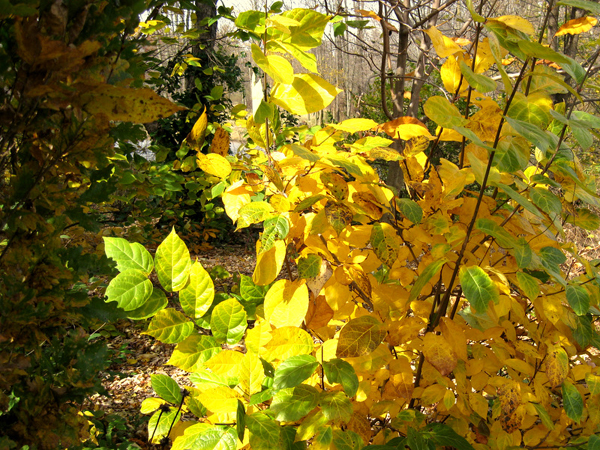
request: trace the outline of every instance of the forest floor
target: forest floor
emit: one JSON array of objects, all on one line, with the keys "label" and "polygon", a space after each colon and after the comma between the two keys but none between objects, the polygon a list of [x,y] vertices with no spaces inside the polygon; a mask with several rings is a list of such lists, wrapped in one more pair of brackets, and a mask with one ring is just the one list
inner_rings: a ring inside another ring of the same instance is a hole
[{"label": "forest floor", "polygon": [[[98,436],[99,444],[111,448],[117,448],[116,444],[122,444],[127,441],[144,449],[158,448],[148,443],[148,422],[150,415],[143,415],[140,411],[141,403],[147,398],[156,397],[151,385],[151,374],[165,374],[177,381],[180,386],[191,385],[187,377],[188,373],[173,366],[166,365],[175,345],[161,343],[152,337],[142,334],[146,327],[148,321],[136,322],[129,320],[122,320],[101,330],[117,356],[110,367],[102,384],[109,395],[94,395],[84,406],[84,410],[95,411],[96,415],[102,415],[101,420],[105,429]],[[255,254],[243,245],[227,245],[222,247],[203,250],[201,255],[192,255],[193,259],[197,258],[206,270],[222,267],[232,275],[223,279],[215,278],[215,292],[231,292],[239,274],[252,275],[256,259]],[[99,442],[108,439],[106,429],[112,425],[117,428],[112,432],[111,442]]]}]

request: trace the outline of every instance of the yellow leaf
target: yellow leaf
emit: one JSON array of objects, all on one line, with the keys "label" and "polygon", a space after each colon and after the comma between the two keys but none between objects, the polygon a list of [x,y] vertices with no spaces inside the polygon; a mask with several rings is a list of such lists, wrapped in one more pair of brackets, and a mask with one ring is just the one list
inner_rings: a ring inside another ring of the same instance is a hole
[{"label": "yellow leaf", "polygon": [[200,152],[203,145],[205,141],[205,134],[207,126],[207,116],[205,109],[197,120],[192,129],[188,135],[185,139],[189,147],[198,152]]},{"label": "yellow leaf", "polygon": [[330,320],[333,318],[334,312],[326,301],[324,296],[318,296],[314,301],[310,301],[305,321],[307,329],[315,330],[328,325]]},{"label": "yellow leaf", "polygon": [[442,317],[440,324],[440,327],[442,334],[451,345],[458,358],[464,361],[468,361],[467,344],[467,339],[463,330],[463,329],[452,320],[446,317]]},{"label": "yellow leaf", "polygon": [[300,327],[308,310],[308,290],[304,280],[298,280],[293,282],[288,280],[277,280],[271,287],[265,296],[264,307],[265,319],[271,323],[274,327],[295,326]]},{"label": "yellow leaf", "polygon": [[462,75],[459,64],[459,60],[466,62],[463,55],[459,53],[459,55],[450,56],[442,66],[440,70],[440,75],[445,88],[449,93],[455,93],[459,88],[459,83],[461,83],[460,88],[460,92],[464,92],[470,87]]},{"label": "yellow leaf", "polygon": [[378,21],[381,21],[381,19],[377,14],[372,11],[364,10],[360,9],[356,9],[355,11],[360,14],[364,17],[370,17]]},{"label": "yellow leaf", "polygon": [[263,320],[257,320],[255,323],[253,328],[248,329],[245,340],[247,351],[260,355],[264,352],[265,345],[272,339],[270,324]]},{"label": "yellow leaf", "polygon": [[265,376],[264,373],[264,368],[259,358],[254,353],[248,352],[243,357],[243,359],[240,364],[239,372],[240,386],[245,393],[249,396],[257,392],[261,392],[261,386]]},{"label": "yellow leaf", "polygon": [[596,18],[589,16],[570,20],[561,26],[556,33],[554,37],[561,36],[567,34],[575,35],[586,32],[595,26],[598,22]]},{"label": "yellow leaf", "polygon": [[426,126],[418,119],[408,116],[403,116],[383,124],[379,125],[378,130],[383,131],[391,137],[395,139],[400,139],[407,140],[416,137],[423,136],[429,139],[433,139],[433,136],[429,132]]},{"label": "yellow leaf", "polygon": [[457,358],[451,346],[443,336],[431,333],[427,333],[423,339],[423,353],[426,360],[444,376],[450,374],[457,364]]},{"label": "yellow leaf", "polygon": [[261,286],[267,285],[274,281],[281,270],[286,254],[286,243],[282,240],[276,240],[273,247],[267,251],[261,253],[259,252],[260,241],[257,241],[257,262],[252,277],[254,284]]},{"label": "yellow leaf", "polygon": [[103,84],[88,92],[81,95],[80,100],[85,110],[91,114],[105,114],[109,120],[139,123],[149,123],[171,115],[187,108],[177,105],[171,101],[158,95],[151,89],[147,88],[135,89]]},{"label": "yellow leaf", "polygon": [[440,58],[445,58],[456,53],[464,51],[456,43],[449,38],[443,35],[436,27],[433,26],[424,31],[429,35],[436,52]]},{"label": "yellow leaf", "polygon": [[231,164],[222,156],[216,153],[202,154],[204,153],[197,153],[197,163],[199,168],[205,172],[223,179],[227,177],[231,173],[232,169]]},{"label": "yellow leaf", "polygon": [[223,350],[214,356],[204,364],[212,372],[218,375],[229,377],[236,377],[239,369],[239,365],[245,355],[240,352],[232,350]]},{"label": "yellow leaf", "polygon": [[382,324],[373,316],[362,316],[351,320],[344,326],[340,332],[339,340],[336,352],[337,357],[343,358],[363,356],[373,352],[381,343],[385,337],[386,331]]},{"label": "yellow leaf", "polygon": [[330,124],[329,126],[337,130],[346,132],[353,133],[361,131],[367,131],[377,127],[377,122],[370,119],[358,118],[354,118],[345,120],[338,124]]},{"label": "yellow leaf", "polygon": [[548,350],[545,362],[546,375],[552,388],[560,386],[567,376],[569,371],[569,359],[565,350],[559,345],[553,345],[548,347]]},{"label": "yellow leaf", "polygon": [[215,135],[212,141],[210,149],[210,153],[215,153],[224,157],[228,154],[229,150],[230,142],[230,136],[228,132],[222,127],[218,127],[215,132]]},{"label": "yellow leaf", "polygon": [[275,360],[283,361],[292,356],[307,354],[311,354],[314,347],[314,343],[312,337],[305,331],[299,328],[293,327],[283,327],[272,330],[272,339],[266,345],[266,351],[265,358],[270,361]]},{"label": "yellow leaf", "polygon": [[241,394],[231,388],[223,386],[219,386],[214,388],[208,389],[198,394],[197,398],[208,410],[214,413],[226,413],[235,412],[237,409],[238,399],[242,399]]},{"label": "yellow leaf", "polygon": [[294,79],[294,71],[292,65],[284,57],[276,55],[265,55],[262,51],[255,43],[251,45],[253,59],[260,68],[278,83],[281,83],[286,85],[291,84]]},{"label": "yellow leaf", "polygon": [[527,20],[519,16],[509,15],[506,15],[491,19],[501,22],[509,27],[527,34],[531,35],[535,33],[535,29],[531,23]]},{"label": "yellow leaf", "polygon": [[447,391],[447,389],[443,386],[438,384],[434,384],[429,386],[424,389],[421,398],[423,405],[431,405],[440,402],[444,397]]},{"label": "yellow leaf", "polygon": [[320,77],[314,74],[295,74],[291,84],[287,84],[276,83],[271,92],[271,98],[272,102],[293,114],[299,115],[303,115],[319,111],[327,107],[341,91]]},{"label": "yellow leaf", "polygon": [[227,214],[235,224],[239,216],[239,211],[242,206],[251,202],[251,195],[254,194],[251,187],[247,185],[245,185],[242,179],[231,186],[222,194],[221,198],[224,204],[225,210]]}]

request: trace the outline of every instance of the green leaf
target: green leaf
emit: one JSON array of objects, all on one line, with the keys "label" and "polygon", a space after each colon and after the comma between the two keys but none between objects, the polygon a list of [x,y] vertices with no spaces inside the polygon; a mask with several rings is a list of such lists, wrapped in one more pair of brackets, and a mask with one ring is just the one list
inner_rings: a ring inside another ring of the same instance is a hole
[{"label": "green leaf", "polygon": [[363,440],[359,434],[351,430],[346,430],[334,429],[333,432],[333,445],[336,450],[360,450],[364,444]]},{"label": "green leaf", "polygon": [[173,228],[171,232],[168,236],[159,246],[156,251],[155,260],[156,271],[160,282],[167,292],[176,292],[181,290],[188,281],[188,277],[191,266],[190,254],[185,244],[178,236]]},{"label": "green leaf", "polygon": [[482,313],[487,311],[489,302],[499,303],[499,292],[497,287],[486,272],[478,266],[465,267],[463,266],[460,271],[459,275],[462,288],[465,296],[472,306],[476,313]]},{"label": "green leaf", "polygon": [[496,82],[490,78],[482,74],[478,74],[474,73],[471,69],[462,59],[459,63],[461,72],[471,87],[478,91],[482,93],[493,91],[496,89]]},{"label": "green leaf", "polygon": [[290,147],[295,155],[314,163],[320,160],[320,157],[316,154],[312,152],[308,149],[306,147],[295,144],[291,144]]},{"label": "green leaf", "polygon": [[218,342],[230,344],[231,345],[238,343],[243,336],[247,326],[247,315],[242,305],[236,299],[230,299],[217,304],[212,313],[210,322],[213,335]]},{"label": "green leaf", "polygon": [[400,243],[395,229],[390,225],[386,223],[375,223],[372,228],[370,239],[371,244],[377,257],[390,269],[398,257],[400,249]]},{"label": "green leaf", "polygon": [[473,5],[473,1],[471,0],[465,0],[466,5],[469,12],[474,21],[478,23],[481,23],[485,22],[485,18],[476,12]]},{"label": "green leaf", "polygon": [[259,304],[264,301],[265,296],[271,286],[256,286],[252,280],[252,277],[242,274],[240,281],[240,294],[243,299],[247,302],[255,304]]},{"label": "green leaf", "polygon": [[566,289],[566,295],[568,303],[572,307],[574,312],[579,316],[587,314],[590,307],[590,303],[591,301],[589,292],[583,286],[575,285],[568,285]]},{"label": "green leaf", "polygon": [[255,447],[254,438],[273,444],[278,442],[280,437],[280,427],[274,419],[269,416],[266,412],[260,411],[246,417],[247,427],[251,434],[250,439],[250,443],[253,448]]},{"label": "green leaf", "polygon": [[592,1],[584,0],[562,0],[558,2],[559,5],[563,5],[581,9],[592,12],[593,14],[600,15],[600,4]]},{"label": "green leaf", "polygon": [[141,271],[148,275],[152,272],[154,265],[152,257],[148,251],[139,243],[130,243],[126,240],[121,238],[103,237],[105,245],[105,251],[106,255],[117,263],[117,269],[121,272],[131,269],[136,269]]},{"label": "green leaf", "polygon": [[520,40],[518,43],[519,48],[528,56],[552,61],[558,63],[571,77],[575,79],[577,83],[581,82],[585,76],[585,70],[576,61],[537,42],[524,40]]},{"label": "green leaf", "polygon": [[540,187],[535,187],[530,190],[530,196],[533,203],[537,206],[545,213],[551,216],[559,214],[562,212],[562,205],[560,199],[555,195],[547,189]]},{"label": "green leaf", "polygon": [[265,23],[265,13],[260,11],[251,10],[240,13],[235,21],[235,25],[239,28],[244,29],[249,31],[253,31],[260,32],[265,30],[257,29],[257,27],[264,27]]},{"label": "green leaf", "polygon": [[133,310],[128,312],[126,318],[133,320],[141,320],[146,319],[155,315],[159,311],[163,309],[168,305],[168,301],[164,292],[159,289],[153,288],[152,294],[146,302],[141,306]]},{"label": "green leaf", "polygon": [[256,202],[252,202],[242,206],[239,211],[239,217],[237,221],[237,230],[247,227],[255,223],[261,222],[271,216],[274,209],[272,205],[264,201],[260,201]]},{"label": "green leaf", "polygon": [[214,284],[209,274],[197,260],[192,265],[189,274],[189,283],[179,292],[179,299],[184,312],[189,316],[195,319],[203,316],[209,309],[214,299]]},{"label": "green leaf", "polygon": [[414,283],[409,295],[409,302],[415,300],[420,294],[422,290],[433,277],[440,271],[442,267],[449,259],[443,258],[441,260],[435,261],[427,266],[419,276]]},{"label": "green leaf", "polygon": [[461,114],[457,107],[444,97],[440,96],[431,96],[425,103],[423,107],[426,115],[437,124],[443,128],[452,128],[456,126],[461,126],[466,125],[468,121]]},{"label": "green leaf", "polygon": [[540,293],[538,282],[536,278],[523,272],[517,272],[516,276],[518,284],[521,289],[530,300],[535,300]]},{"label": "green leaf", "polygon": [[527,241],[521,236],[516,242],[515,247],[511,250],[517,262],[518,267],[522,269],[528,267],[531,263],[533,257],[533,253]]},{"label": "green leaf", "polygon": [[568,215],[565,222],[573,224],[582,228],[589,231],[594,231],[600,228],[600,218],[589,210],[587,209],[577,209],[574,215]]},{"label": "green leaf", "polygon": [[275,419],[279,421],[291,422],[298,421],[312,411],[318,404],[319,391],[313,387],[305,384],[301,384],[293,388],[282,389],[276,394],[271,403],[269,410],[275,415]]},{"label": "green leaf", "polygon": [[548,246],[543,248],[539,250],[539,255],[541,259],[542,265],[547,273],[556,279],[560,283],[564,286],[566,286],[566,283],[561,274],[560,267],[566,260],[566,258],[562,251],[556,248]]},{"label": "green leaf", "polygon": [[592,325],[591,315],[587,315],[583,316],[576,316],[576,325],[574,329],[572,327],[573,337],[579,346],[586,349],[589,345],[593,345],[593,338],[598,335],[595,330],[595,326]]},{"label": "green leaf", "polygon": [[475,227],[481,231],[495,238],[499,245],[504,248],[512,248],[516,246],[516,241],[514,237],[502,227],[495,222],[494,220],[486,218],[481,218],[476,221]]},{"label": "green leaf", "polygon": [[181,414],[175,407],[171,407],[167,413],[157,411],[153,414],[148,423],[148,436],[153,436],[152,443],[158,444],[164,436],[165,437],[171,428],[172,425],[180,420]]},{"label": "green leaf", "polygon": [[151,297],[153,290],[152,283],[144,272],[136,269],[130,269],[118,274],[109,284],[106,290],[107,301],[110,302],[116,301],[119,307],[126,311],[133,311],[140,307]]},{"label": "green leaf", "polygon": [[173,404],[178,405],[181,403],[182,397],[181,390],[177,382],[170,377],[166,375],[160,374],[151,374],[151,382],[153,390],[164,400]]},{"label": "green leaf", "polygon": [[554,423],[552,419],[544,406],[540,404],[532,402],[533,406],[534,406],[543,425],[549,430],[553,430],[554,428]]},{"label": "green leaf", "polygon": [[387,333],[384,326],[374,317],[366,315],[351,320],[341,329],[336,352],[336,356],[340,358],[351,357],[357,357],[366,355],[372,352],[381,344]]},{"label": "green leaf", "polygon": [[171,308],[167,308],[160,311],[155,315],[150,323],[146,332],[142,333],[152,336],[162,342],[168,344],[179,343],[188,337],[193,331],[193,323],[188,320],[184,314]]},{"label": "green leaf", "polygon": [[313,440],[314,442],[314,447],[322,449],[327,449],[331,448],[331,444],[333,440],[333,430],[330,425],[326,427],[323,427],[319,429],[317,434],[315,435]]},{"label": "green leaf", "polygon": [[276,240],[285,239],[289,232],[289,224],[288,220],[285,216],[279,215],[274,217],[266,219],[263,224],[264,230],[261,236],[261,244],[260,253],[266,252],[272,248]]},{"label": "green leaf", "polygon": [[204,335],[192,334],[184,340],[176,345],[167,364],[173,365],[183,370],[191,372],[195,372],[201,369],[204,363],[221,351],[221,345],[217,343],[213,337]]},{"label": "green leaf", "polygon": [[243,403],[238,398],[238,402],[236,414],[236,428],[237,436],[240,442],[243,442],[244,440],[246,426],[245,421],[246,423],[246,412]]},{"label": "green leaf", "polygon": [[514,119],[510,117],[506,117],[507,121],[513,129],[523,137],[534,144],[537,147],[545,154],[548,149],[554,147],[554,143],[559,141],[558,140],[555,135],[549,134],[549,132],[545,132],[535,125],[521,120]]},{"label": "green leaf", "polygon": [[322,391],[319,400],[319,404],[326,418],[330,421],[347,423],[351,418],[353,411],[353,407],[351,402],[347,396],[343,392],[337,391]]},{"label": "green leaf", "polygon": [[505,193],[513,200],[517,202],[522,207],[536,216],[544,219],[544,217],[536,207],[526,198],[517,192],[509,186],[505,185],[501,183],[492,183],[499,188]]},{"label": "green leaf", "polygon": [[589,437],[588,444],[588,450],[600,450],[600,437],[596,434],[594,434]]},{"label": "green leaf", "polygon": [[237,435],[236,430],[232,427],[216,426],[206,423],[197,423],[185,429],[184,434],[177,437],[174,442],[171,450],[187,450],[191,449],[200,450],[236,450],[237,446]]},{"label": "green leaf", "polygon": [[294,212],[302,212],[310,208],[316,203],[325,198],[327,198],[328,197],[322,194],[316,194],[318,195],[311,196],[304,199],[295,207]]},{"label": "green leaf", "polygon": [[310,377],[319,364],[314,356],[308,355],[297,355],[289,358],[282,362],[275,371],[274,378],[273,389],[276,390],[290,388],[297,386]]},{"label": "green leaf", "polygon": [[306,256],[299,258],[297,265],[298,271],[298,277],[304,279],[314,278],[320,274],[322,262],[322,258],[318,255],[314,254],[310,254]]},{"label": "green leaf", "polygon": [[563,407],[568,417],[578,423],[580,420],[583,413],[584,405],[583,399],[578,389],[569,380],[564,380],[562,386],[562,391]]},{"label": "green leaf", "polygon": [[403,198],[397,198],[396,203],[401,213],[410,221],[415,224],[419,224],[422,220],[423,214],[422,208],[414,201],[409,199]]},{"label": "green leaf", "polygon": [[249,404],[252,406],[265,402],[273,398],[273,393],[271,389],[266,389],[262,391],[251,395]]},{"label": "green leaf", "polygon": [[529,162],[530,152],[530,143],[525,139],[519,136],[504,136],[499,142],[494,160],[500,171],[512,173],[526,168]]},{"label": "green leaf", "polygon": [[474,450],[474,448],[466,439],[455,432],[449,425],[438,423],[427,426],[427,430],[431,432],[430,437],[439,447],[452,447],[458,450]]},{"label": "green leaf", "polygon": [[510,118],[532,124],[541,128],[545,128],[549,123],[551,119],[548,112],[533,102],[530,102],[523,94],[519,94],[514,97],[513,101],[511,104],[507,114]]},{"label": "green leaf", "polygon": [[348,397],[353,397],[355,396],[359,386],[359,380],[353,367],[347,362],[338,358],[323,362],[323,367],[326,378],[330,384],[336,383],[340,383]]},{"label": "green leaf", "polygon": [[217,85],[219,86],[214,86],[211,90],[210,94],[211,100],[215,101],[220,100],[223,95],[224,90],[223,86]]}]

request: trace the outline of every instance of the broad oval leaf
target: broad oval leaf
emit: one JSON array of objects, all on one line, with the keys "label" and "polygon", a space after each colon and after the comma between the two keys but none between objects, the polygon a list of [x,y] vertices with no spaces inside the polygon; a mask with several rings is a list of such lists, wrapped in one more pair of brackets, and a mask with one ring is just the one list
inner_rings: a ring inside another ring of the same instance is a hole
[{"label": "broad oval leaf", "polygon": [[178,236],[173,228],[171,232],[168,236],[159,246],[156,251],[155,260],[156,272],[161,285],[169,292],[176,292],[181,290],[187,282],[191,266],[190,254],[185,244]]},{"label": "broad oval leaf", "polygon": [[452,346],[448,342],[442,335],[436,335],[433,333],[427,333],[423,340],[423,353],[427,361],[433,366],[444,376],[448,375],[456,368],[458,360],[456,355],[453,350]]},{"label": "broad oval leaf", "polygon": [[575,313],[580,316],[587,314],[590,307],[591,300],[590,295],[586,288],[584,286],[576,285],[568,285],[566,289],[566,294],[567,300]]},{"label": "broad oval leaf", "polygon": [[188,337],[193,331],[194,325],[187,318],[184,314],[171,308],[167,308],[160,311],[154,316],[148,327],[147,331],[143,333],[152,336],[162,342],[168,344],[179,343]]},{"label": "broad oval leaf", "polygon": [[194,372],[202,368],[204,363],[221,351],[221,345],[217,343],[213,337],[195,334],[192,334],[184,340],[177,344],[167,364],[173,365],[183,370]]},{"label": "broad oval leaf", "polygon": [[553,216],[562,213],[562,205],[560,199],[554,194],[548,190],[541,187],[534,187],[530,192],[531,199],[533,203],[537,206],[544,212],[549,215]]},{"label": "broad oval leaf", "polygon": [[274,397],[269,408],[270,411],[275,414],[275,419],[279,421],[291,422],[299,420],[308,414],[316,407],[318,402],[319,392],[316,388],[305,384],[302,384],[293,388],[283,389],[278,392]]},{"label": "broad oval leaf", "polygon": [[394,228],[390,225],[386,223],[375,223],[372,228],[370,240],[376,255],[380,260],[390,268],[391,268],[398,257],[400,249],[400,241]]},{"label": "broad oval leaf", "polygon": [[276,360],[285,360],[292,356],[312,353],[314,346],[313,340],[308,332],[296,327],[283,327],[275,329],[271,333],[271,340],[265,345],[266,351],[264,358],[269,361]]},{"label": "broad oval leaf", "polygon": [[140,270],[147,275],[153,270],[154,266],[152,257],[148,251],[139,243],[129,243],[126,239],[111,237],[103,237],[105,244],[105,251],[106,255],[117,263],[117,269],[121,272],[131,269],[135,269]]},{"label": "broad oval leaf", "polygon": [[252,57],[256,64],[276,82],[286,85],[292,83],[294,75],[294,71],[292,66],[289,61],[282,57],[277,55],[265,55],[261,49],[256,44],[252,44],[251,47]]},{"label": "broad oval leaf", "polygon": [[456,126],[461,126],[466,125],[468,121],[461,114],[457,107],[444,97],[438,96],[433,96],[428,99],[424,105],[425,114],[432,120],[440,126],[444,128],[452,128]]},{"label": "broad oval leaf", "polygon": [[133,311],[140,307],[151,297],[153,290],[152,283],[144,272],[136,269],[129,269],[117,275],[109,284],[106,290],[107,302],[117,302],[118,306],[126,311]]},{"label": "broad oval leaf", "polygon": [[257,261],[255,267],[252,277],[252,281],[259,286],[266,286],[273,282],[281,270],[282,267],[285,260],[287,249],[285,242],[282,240],[276,240],[270,250],[264,252],[260,252],[260,246],[258,249]]},{"label": "broad oval leaf", "polygon": [[270,217],[274,210],[273,206],[269,203],[264,201],[260,201],[256,202],[252,202],[243,206],[239,211],[239,216],[237,222],[237,226],[236,230],[247,227],[255,223],[261,222]]},{"label": "broad oval leaf", "polygon": [[212,304],[214,297],[214,285],[210,276],[198,261],[192,264],[189,275],[189,283],[179,292],[179,299],[182,307],[186,314],[194,319],[202,317],[209,309]]},{"label": "broad oval leaf", "polygon": [[496,82],[490,78],[482,74],[476,74],[462,59],[459,63],[460,69],[463,75],[471,87],[478,91],[482,93],[493,91],[496,89]]},{"label": "broad oval leaf", "polygon": [[237,437],[235,429],[231,427],[215,426],[208,423],[197,423],[186,428],[183,434],[178,436],[173,443],[172,450],[185,450],[189,449],[210,450],[236,450],[237,446]]},{"label": "broad oval leaf", "polygon": [[320,77],[314,74],[295,74],[291,84],[284,84],[276,83],[271,92],[271,101],[282,108],[293,114],[302,115],[313,113],[326,108],[341,91]]},{"label": "broad oval leaf", "polygon": [[381,343],[387,334],[385,328],[374,316],[364,316],[351,320],[341,329],[336,352],[336,356],[340,358],[351,357],[357,357],[369,354],[375,350]]},{"label": "broad oval leaf", "polygon": [[338,423],[347,423],[351,418],[353,411],[353,407],[351,402],[347,396],[343,392],[337,391],[328,391],[330,392],[322,391],[320,397],[319,404],[326,418],[330,421]]},{"label": "broad oval leaf", "polygon": [[478,313],[483,313],[487,311],[489,302],[499,303],[499,292],[497,287],[486,272],[478,266],[472,266],[470,267],[462,267],[459,274],[461,285],[466,298],[471,304],[474,310]]},{"label": "broad oval leaf", "polygon": [[133,320],[141,320],[146,319],[155,315],[159,311],[163,309],[168,305],[168,301],[165,294],[162,290],[158,289],[153,289],[151,296],[148,299],[143,305],[127,313],[127,318]]},{"label": "broad oval leaf", "polygon": [[171,407],[168,412],[157,411],[153,414],[148,423],[148,436],[152,437],[152,443],[157,444],[168,434],[172,426],[180,420],[181,414],[176,407]]},{"label": "broad oval leaf", "polygon": [[281,279],[273,284],[265,296],[264,311],[265,319],[276,327],[291,326],[295,326],[299,327],[302,323],[307,312],[309,299],[307,286],[303,280],[290,281]]},{"label": "broad oval leaf", "polygon": [[328,201],[325,207],[325,213],[328,223],[331,225],[338,235],[351,223],[353,218],[353,214],[350,208],[342,202],[336,201]]},{"label": "broad oval leaf", "polygon": [[314,356],[310,355],[297,355],[289,358],[282,362],[277,368],[274,375],[273,389],[277,390],[296,387],[311,376],[319,364]]},{"label": "broad oval leaf", "polygon": [[181,403],[182,397],[181,390],[177,382],[170,377],[166,375],[160,374],[152,374],[151,378],[151,382],[153,390],[164,400],[171,403],[178,405]]},{"label": "broad oval leaf", "polygon": [[562,391],[563,407],[567,416],[575,422],[579,422],[583,414],[584,406],[583,398],[577,387],[567,380],[565,380],[562,385]]},{"label": "broad oval leaf", "polygon": [[217,177],[223,179],[227,177],[231,173],[232,169],[231,165],[227,159],[223,156],[219,154],[215,153],[204,154],[199,152],[197,155],[197,164],[200,169],[209,174]]},{"label": "broad oval leaf", "polygon": [[241,304],[236,300],[232,298],[224,301],[216,305],[212,313],[210,323],[214,338],[219,342],[230,344],[230,345],[238,343],[242,337],[247,327],[247,316],[245,311]]},{"label": "broad oval leaf", "polygon": [[[275,240],[285,239],[289,231],[289,224],[288,220],[285,216],[280,215],[264,220],[264,230],[261,236],[261,244],[260,253],[264,252],[272,248]],[[239,228],[239,221],[238,226]]]},{"label": "broad oval leaf", "polygon": [[321,273],[322,258],[318,255],[314,254],[310,254],[306,256],[299,258],[297,265],[299,278],[306,279],[317,277]]},{"label": "broad oval leaf", "polygon": [[401,213],[410,221],[415,224],[419,224],[422,220],[423,214],[422,208],[414,201],[410,199],[401,198],[397,198],[396,202]]},{"label": "broad oval leaf", "polygon": [[337,383],[341,384],[344,391],[348,397],[353,397],[356,395],[359,385],[359,380],[353,367],[347,362],[341,359],[335,358],[328,361],[323,362],[324,373],[329,383]]}]

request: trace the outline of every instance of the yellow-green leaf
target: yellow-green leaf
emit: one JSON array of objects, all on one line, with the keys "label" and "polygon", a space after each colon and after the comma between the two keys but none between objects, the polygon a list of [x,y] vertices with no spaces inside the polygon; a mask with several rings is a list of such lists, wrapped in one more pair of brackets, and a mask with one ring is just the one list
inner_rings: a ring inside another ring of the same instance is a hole
[{"label": "yellow-green leaf", "polygon": [[183,309],[191,318],[200,318],[209,310],[214,298],[214,285],[210,276],[198,261],[191,265],[189,282],[184,289],[180,290],[179,299]]},{"label": "yellow-green leaf", "polygon": [[374,316],[364,316],[351,320],[341,329],[336,352],[336,356],[340,358],[351,357],[357,357],[369,354],[375,350],[381,343],[387,334],[385,328]]},{"label": "yellow-green leaf", "polygon": [[274,210],[273,206],[269,203],[264,201],[260,201],[256,202],[252,202],[245,205],[240,208],[237,223],[237,230],[247,227],[255,223],[261,222],[271,217]]},{"label": "yellow-green leaf", "polygon": [[312,353],[314,345],[313,340],[307,332],[299,328],[286,326],[288,327],[277,328],[271,332],[272,338],[265,346],[266,350],[265,356],[269,361],[274,360],[284,360],[292,356]]},{"label": "yellow-green leaf", "polygon": [[465,296],[473,308],[478,313],[483,313],[487,311],[489,302],[492,301],[496,304],[499,300],[499,292],[497,287],[486,272],[478,266],[472,266],[470,267],[462,267],[459,274],[461,285]]},{"label": "yellow-green leaf", "polygon": [[251,47],[252,53],[252,57],[258,66],[266,73],[278,83],[281,83],[285,85],[293,83],[294,71],[290,62],[281,56],[275,55],[265,55],[262,51],[256,44],[252,44]]},{"label": "yellow-green leaf", "polygon": [[205,141],[205,136],[207,125],[207,117],[206,110],[205,109],[197,120],[192,129],[186,138],[186,141],[189,147],[198,152],[200,152]]},{"label": "yellow-green leaf", "polygon": [[157,247],[155,258],[155,265],[158,278],[162,286],[169,292],[175,292],[179,291],[185,286],[188,281],[191,264],[190,255],[185,243],[177,236],[174,227],[168,237]]},{"label": "yellow-green leaf", "polygon": [[167,308],[158,312],[153,318],[149,325],[148,330],[143,333],[152,336],[162,342],[168,344],[179,343],[188,337],[193,331],[194,326],[192,322],[188,320],[184,314],[171,308]]},{"label": "yellow-green leaf", "polygon": [[341,91],[315,74],[295,74],[291,84],[286,84],[276,83],[271,92],[271,101],[291,113],[298,115],[303,115],[319,111],[327,107]]},{"label": "yellow-green leaf", "polygon": [[203,367],[203,364],[221,351],[221,345],[216,342],[212,336],[207,336],[196,334],[192,334],[176,346],[167,364],[173,365],[183,370],[190,372],[195,372]]},{"label": "yellow-green leaf", "polygon": [[395,230],[392,226],[386,223],[375,223],[373,226],[370,239],[371,244],[378,258],[390,268],[391,268],[398,257],[400,249],[400,242]]},{"label": "yellow-green leaf", "polygon": [[213,335],[218,342],[230,344],[237,344],[242,337],[247,327],[247,316],[245,311],[241,304],[235,299],[231,298],[216,305],[212,313],[210,322]]}]

